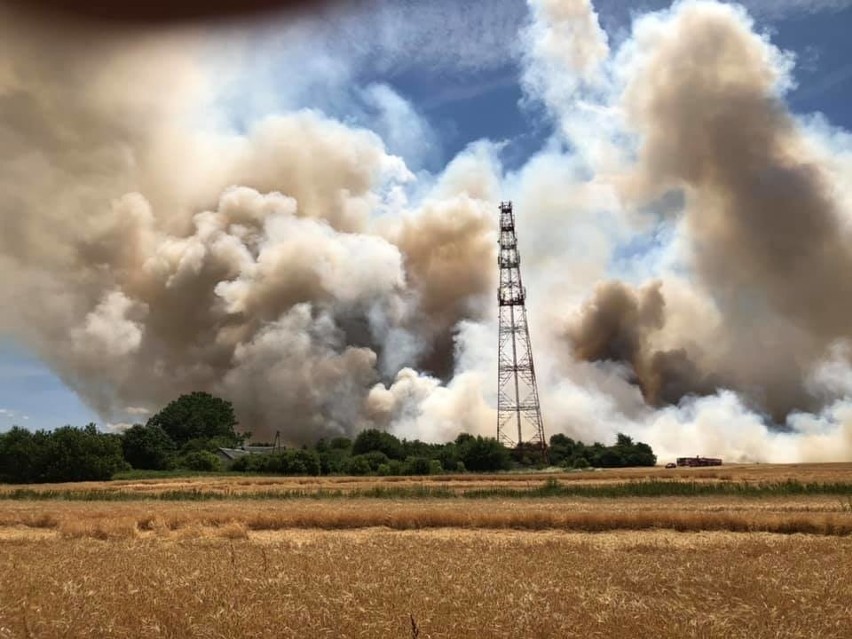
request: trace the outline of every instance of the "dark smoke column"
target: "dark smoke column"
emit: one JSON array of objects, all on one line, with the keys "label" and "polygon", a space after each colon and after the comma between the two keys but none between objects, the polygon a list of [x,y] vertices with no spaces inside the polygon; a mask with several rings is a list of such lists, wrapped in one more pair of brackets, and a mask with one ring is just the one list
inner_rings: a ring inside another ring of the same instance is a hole
[{"label": "dark smoke column", "polygon": [[[539,448],[544,454],[546,443],[541,414],[525,305],[525,292],[520,273],[520,261],[515,230],[515,220],[511,202],[500,204],[500,248],[498,260],[500,271],[500,282],[498,292],[499,315],[498,408],[497,439],[505,445],[510,446]],[[517,440],[513,439],[516,428]]]}]

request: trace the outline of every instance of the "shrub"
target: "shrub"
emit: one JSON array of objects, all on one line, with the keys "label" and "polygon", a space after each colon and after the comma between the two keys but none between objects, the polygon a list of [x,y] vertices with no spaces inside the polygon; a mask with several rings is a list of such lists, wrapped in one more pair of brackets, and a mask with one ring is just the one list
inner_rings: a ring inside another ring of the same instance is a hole
[{"label": "shrub", "polygon": [[286,450],[280,453],[270,454],[247,454],[237,459],[231,466],[231,470],[242,472],[251,472],[295,476],[309,475],[314,476],[319,475],[322,469],[320,456],[314,451],[308,450]]},{"label": "shrub", "polygon": [[403,468],[403,474],[408,475],[429,475],[431,472],[431,459],[424,457],[410,457],[406,459]]},{"label": "shrub", "polygon": [[468,470],[480,472],[489,471],[508,470],[511,466],[510,452],[501,444],[497,440],[492,438],[474,437],[463,433],[456,441],[460,460]]},{"label": "shrub", "polygon": [[348,459],[344,465],[344,473],[350,475],[361,476],[370,474],[372,470],[370,464],[364,457],[359,455]]},{"label": "shrub", "polygon": [[319,456],[321,470],[321,474],[327,475],[330,474],[340,474],[345,472],[345,465],[350,457],[348,449],[341,449],[330,447],[327,451],[321,452]]},{"label": "shrub", "polygon": [[319,457],[314,451],[306,450],[295,450],[293,451],[286,451],[286,456],[290,462],[291,468],[286,474],[299,475],[297,474],[315,476],[320,475],[321,467]]},{"label": "shrub", "polygon": [[215,454],[208,451],[195,451],[187,454],[182,457],[179,464],[182,468],[194,471],[207,472],[219,471],[223,468],[220,460]]},{"label": "shrub", "polygon": [[386,465],[389,461],[388,456],[379,451],[372,451],[359,456],[368,462],[370,466],[371,472],[377,472],[381,465]]}]

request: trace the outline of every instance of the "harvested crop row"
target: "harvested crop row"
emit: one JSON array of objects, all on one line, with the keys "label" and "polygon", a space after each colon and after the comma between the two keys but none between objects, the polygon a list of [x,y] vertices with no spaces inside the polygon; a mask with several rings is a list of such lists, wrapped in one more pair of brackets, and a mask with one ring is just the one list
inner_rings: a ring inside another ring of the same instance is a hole
[{"label": "harvested crop row", "polygon": [[595,532],[618,530],[648,530],[758,532],[842,536],[852,534],[852,513],[835,506],[833,510],[779,504],[774,509],[758,503],[728,508],[721,501],[700,507],[692,500],[670,501],[666,508],[644,502],[592,502],[545,500],[517,503],[506,501],[485,502],[348,500],[337,502],[288,502],[275,504],[232,502],[181,504],[165,502],[97,503],[75,502],[19,502],[0,512],[0,526],[15,526],[55,530],[67,537],[119,538],[152,535],[167,536],[181,531],[240,526],[249,531],[296,529],[340,530],[381,527],[397,530],[414,530],[444,528],[472,529],[553,530]]}]

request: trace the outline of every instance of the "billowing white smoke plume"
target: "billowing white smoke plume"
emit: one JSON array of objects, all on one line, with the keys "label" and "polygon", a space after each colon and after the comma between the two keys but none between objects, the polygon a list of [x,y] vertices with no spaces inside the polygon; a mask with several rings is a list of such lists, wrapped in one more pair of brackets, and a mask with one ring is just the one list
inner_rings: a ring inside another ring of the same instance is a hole
[{"label": "billowing white smoke plume", "polygon": [[454,370],[453,336],[459,321],[485,317],[494,284],[495,233],[491,207],[500,170],[487,150],[479,149],[460,159],[412,205],[406,200],[406,186],[415,179],[400,158],[390,155],[376,135],[307,110],[266,118],[242,136],[189,127],[188,121],[202,119],[209,79],[199,63],[203,43],[181,38],[126,36],[116,41],[72,24],[64,33],[11,14],[3,22],[0,86],[0,168],[3,284],[7,297],[2,326],[25,340],[105,419],[125,419],[129,407],[155,410],[181,393],[204,388],[233,400],[243,427],[262,438],[279,429],[291,441],[311,441],[326,434],[349,433],[372,422],[367,397],[382,380],[389,384],[406,365],[447,378]]},{"label": "billowing white smoke plume", "polygon": [[[537,22],[530,33],[560,33],[560,19],[569,11],[580,26],[569,32],[583,44],[565,42],[535,49],[528,63],[528,91],[547,105],[566,140],[575,147],[575,174],[592,174],[583,186],[611,192],[618,203],[605,211],[579,206],[574,212],[581,230],[592,216],[613,222],[618,231],[603,232],[597,248],[598,270],[585,268],[577,274],[591,273],[578,300],[576,283],[565,291],[574,300],[569,309],[551,318],[545,334],[564,343],[562,360],[552,365],[562,377],[550,401],[577,437],[589,431],[606,434],[619,427],[650,440],[662,455],[716,452],[734,460],[848,459],[852,454],[847,391],[841,381],[848,366],[844,350],[831,346],[850,337],[849,285],[844,275],[852,258],[849,240],[850,201],[836,185],[844,170],[829,161],[825,140],[818,140],[786,110],[782,94],[789,86],[792,60],[773,47],[741,9],[712,2],[681,2],[670,10],[637,19],[630,38],[600,66],[596,84],[585,80],[586,58],[573,56],[561,76],[554,69],[556,50],[603,51],[607,40],[588,23],[597,19],[589,2],[541,2],[532,2]],[[618,256],[625,229],[641,235],[655,250],[628,259]],[[544,197],[531,193],[524,208],[534,208]]]},{"label": "billowing white smoke plume", "polygon": [[742,9],[693,0],[636,20],[630,37],[613,49],[589,0],[530,0],[530,23],[521,31],[523,82],[527,102],[542,104],[554,124],[554,139],[519,170],[505,174],[499,163],[500,144],[483,141],[471,146],[437,175],[414,174],[375,133],[306,109],[268,116],[235,134],[213,107],[215,72],[202,63],[208,44],[203,34],[103,36],[74,25],[48,26],[14,14],[0,16],[0,214],[0,279],[8,301],[0,315],[0,328],[26,342],[105,419],[127,419],[194,389],[215,392],[234,402],[242,426],[261,439],[279,429],[294,444],[375,425],[408,437],[443,441],[463,430],[491,434],[495,424],[495,207],[502,198],[515,200],[546,428],[585,440],[610,439],[620,430],[650,442],[660,455],[719,454],[733,460],[832,460],[852,458],[850,284],[848,161],[833,152],[839,140],[825,125],[799,122],[783,104],[794,63],[760,34]]}]

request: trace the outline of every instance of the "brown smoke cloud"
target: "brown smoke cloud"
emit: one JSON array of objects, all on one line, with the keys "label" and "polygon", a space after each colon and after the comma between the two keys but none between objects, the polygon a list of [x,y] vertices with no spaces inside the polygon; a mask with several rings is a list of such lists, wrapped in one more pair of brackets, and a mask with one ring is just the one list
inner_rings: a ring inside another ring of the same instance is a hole
[{"label": "brown smoke cloud", "polygon": [[[584,329],[570,332],[578,357],[588,360],[612,359],[630,364],[647,399],[654,405],[681,400],[684,395],[711,393],[721,386],[734,389],[781,422],[790,411],[814,409],[818,404],[805,387],[807,374],[834,340],[850,336],[849,319],[852,315],[852,284],[846,274],[852,266],[852,252],[844,212],[835,197],[830,175],[777,93],[786,65],[779,53],[755,33],[739,11],[715,3],[697,2],[683,4],[666,23],[648,22],[637,26],[635,52],[623,100],[629,122],[640,138],[638,171],[627,195],[634,201],[657,197],[679,188],[685,195],[685,239],[699,286],[709,295],[723,318],[713,342],[700,345],[707,355],[692,359],[683,348],[656,351],[653,342],[656,331],[666,332],[655,315],[651,321],[642,310],[650,303],[652,287],[633,292],[615,283],[598,289],[578,325]],[[652,307],[665,306],[661,296]]]},{"label": "brown smoke cloud", "polygon": [[[37,353],[106,420],[138,419],[183,392],[206,389],[232,400],[244,427],[264,439],[278,430],[293,443],[378,425],[409,437],[445,439],[464,429],[493,434],[494,337],[495,203],[507,197],[515,200],[547,434],[564,431],[582,439],[610,439],[619,429],[651,442],[661,455],[716,453],[737,460],[848,459],[850,419],[848,352],[836,349],[835,359],[811,375],[835,339],[849,337],[848,215],[821,151],[778,97],[788,64],[736,9],[711,2],[687,2],[637,23],[631,37],[612,54],[588,0],[531,2],[537,26],[527,31],[524,89],[538,92],[571,151],[552,143],[517,172],[505,175],[492,144],[473,145],[438,175],[419,181],[374,133],[309,110],[257,121],[241,133],[220,131],[209,108],[220,78],[211,75],[208,42],[202,32],[110,32],[62,22],[53,25],[0,8],[0,286],[6,295],[0,327]],[[644,286],[608,281],[621,258],[618,251],[648,219],[635,210],[657,210],[674,237],[664,266],[632,257]],[[796,430],[789,433],[768,431],[764,413]]]},{"label": "brown smoke cloud", "polygon": [[402,251],[410,284],[417,290],[418,307],[424,315],[414,320],[420,333],[431,335],[431,348],[422,363],[423,369],[446,379],[453,373],[453,330],[461,319],[481,319],[486,316],[496,283],[496,236],[494,232],[494,216],[492,208],[466,195],[455,199],[427,203],[417,215],[404,221],[394,234],[393,241]]},{"label": "brown smoke cloud", "polygon": [[[71,34],[23,15],[5,12],[0,32],[0,188],[5,194],[0,206],[0,282],[8,297],[0,325],[33,348],[105,420],[121,420],[133,409],[155,410],[181,393],[207,389],[233,401],[243,427],[264,439],[279,429],[288,442],[313,441],[323,435],[354,432],[363,420],[363,403],[376,383],[439,352],[443,370],[453,369],[452,335],[455,323],[481,314],[481,298],[490,291],[494,236],[492,208],[460,180],[457,188],[437,194],[422,208],[396,203],[387,196],[413,179],[402,160],[389,154],[376,134],[306,111],[265,119],[243,135],[217,133],[186,125],[201,117],[210,79],[200,65],[201,44],[190,36],[109,36],[77,26]],[[398,229],[374,222],[376,209],[399,208],[403,221]],[[478,274],[449,284],[454,268]]]},{"label": "brown smoke cloud", "polygon": [[845,275],[852,261],[852,254],[828,177],[775,91],[776,76],[767,45],[721,6],[696,4],[683,9],[669,34],[656,45],[627,89],[626,103],[642,140],[640,159],[645,184],[686,188],[689,229],[697,271],[716,297],[727,304],[745,291],[764,297],[767,306],[815,335],[832,337],[847,334],[852,301],[852,284]]},{"label": "brown smoke cloud", "polygon": [[654,407],[678,402],[683,396],[710,394],[722,386],[721,380],[707,377],[684,347],[672,349],[658,349],[653,346],[654,341],[665,328],[667,310],[660,280],[635,289],[617,281],[608,281],[598,285],[592,298],[587,301],[567,328],[567,336],[572,345],[574,356],[582,361],[626,363],[629,367],[627,379],[639,386],[646,401]]}]

